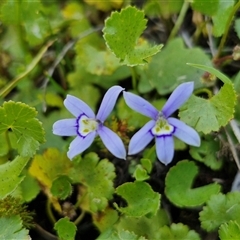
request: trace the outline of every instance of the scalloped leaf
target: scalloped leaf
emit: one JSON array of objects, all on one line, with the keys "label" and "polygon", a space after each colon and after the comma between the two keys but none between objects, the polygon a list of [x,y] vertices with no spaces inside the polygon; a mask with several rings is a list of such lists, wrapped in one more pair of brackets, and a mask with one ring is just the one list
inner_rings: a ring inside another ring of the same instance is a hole
[{"label": "scalloped leaf", "polygon": [[139,236],[144,236],[148,239],[161,239],[160,237],[160,233],[159,229],[165,225],[168,225],[170,222],[169,216],[166,210],[162,209],[158,209],[157,213],[156,215],[151,217],[151,218],[145,216],[138,218],[133,217],[121,216],[118,223],[117,224],[117,228],[120,229],[124,229],[133,232]]},{"label": "scalloped leaf", "polygon": [[43,128],[41,122],[36,118],[37,112],[35,109],[23,103],[10,101],[8,102],[4,102],[2,107],[0,107],[0,133],[8,131],[12,131],[17,139],[17,149],[20,155],[24,157],[32,157],[35,153],[41,143],[45,141]]},{"label": "scalloped leaf", "polygon": [[211,67],[201,65],[193,64],[188,64],[194,67],[199,68],[208,72],[218,77],[224,84],[220,91],[210,99],[205,99],[192,95],[186,103],[180,109],[179,116],[182,121],[189,125],[193,127],[198,131],[207,134],[213,131],[219,131],[220,127],[224,126],[233,118],[236,101],[236,93],[233,85],[230,79],[229,79],[224,75],[222,73]]},{"label": "scalloped leaf", "polygon": [[114,165],[106,159],[102,159],[101,161],[96,153],[88,153],[82,159],[76,158],[73,162],[73,167],[70,176],[74,183],[80,183],[85,186],[81,189],[86,195],[82,203],[81,207],[88,211],[92,211],[94,212],[101,211],[106,208],[108,204],[108,200],[112,199],[114,191],[113,181],[116,177]]},{"label": "scalloped leaf", "polygon": [[165,226],[159,229],[160,233],[159,239],[163,239],[180,240],[200,240],[200,236],[193,230],[189,230],[188,226],[181,224],[183,223],[179,223],[177,224],[173,223],[169,228],[169,226]]},{"label": "scalloped leaf", "polygon": [[218,232],[221,240],[234,240],[239,238],[240,234],[240,228],[239,224],[235,221],[232,221],[232,220],[228,222],[221,225]]},{"label": "scalloped leaf", "polygon": [[146,59],[154,55],[160,51],[163,45],[157,45],[150,47],[148,43],[144,42],[141,44],[136,44],[140,36],[143,32],[146,27],[147,20],[144,17],[144,12],[139,10],[134,7],[130,6],[121,10],[120,14],[119,12],[113,12],[109,18],[105,22],[105,26],[103,30],[104,35],[103,35],[107,45],[116,56],[120,59],[121,63],[130,66],[141,65],[146,63]]},{"label": "scalloped leaf", "polygon": [[206,202],[213,194],[217,194],[220,190],[221,186],[215,183],[196,188],[191,188],[193,184],[194,179],[198,173],[198,168],[195,163],[187,160],[179,161],[176,166],[172,167],[169,171],[166,177],[166,182],[165,193],[168,199],[174,204],[180,207],[193,207],[200,206]]},{"label": "scalloped leaf", "polygon": [[221,145],[219,140],[217,140],[212,136],[206,136],[205,139],[201,140],[201,144],[199,147],[195,147],[191,146],[189,152],[193,159],[194,159],[203,163],[207,166],[211,168],[213,170],[218,170],[222,167],[223,163],[223,159],[219,158],[217,158],[217,154],[216,154],[220,149]]},{"label": "scalloped leaf", "polygon": [[128,206],[126,207],[119,207],[116,203],[114,204],[117,209],[122,213],[132,217],[141,217],[147,215],[147,216],[151,216],[155,215],[160,205],[160,201],[161,195],[158,193],[154,192],[149,184],[145,182],[135,182],[133,183],[129,182],[123,184],[116,189],[116,194],[120,195],[122,197],[127,201]]},{"label": "scalloped leaf", "polygon": [[1,231],[0,232],[0,239],[14,239],[29,240],[30,238],[29,234],[28,236],[29,231],[26,229],[25,228],[23,229],[22,221],[20,217],[21,216],[13,216],[9,217],[1,217],[0,220]]},{"label": "scalloped leaf", "polygon": [[[181,83],[190,81],[194,81],[196,89],[204,85],[199,81],[202,76],[202,72],[198,70],[190,67],[185,63],[191,62],[195,62],[201,64],[212,65],[211,61],[208,55],[200,48],[195,47],[190,49],[185,47],[183,40],[180,38],[176,38],[168,42],[167,44],[160,53],[152,57],[151,62],[146,66],[139,66],[137,69],[138,74],[140,75],[139,90],[142,94],[150,91],[156,88],[156,89],[160,95],[165,95],[170,93]],[[178,60],[181,59],[181,61]]]},{"label": "scalloped leaf", "polygon": [[54,229],[57,231],[58,237],[59,235],[60,240],[73,240],[75,237],[77,229],[76,225],[72,222],[71,222],[67,217],[59,219],[54,225]]},{"label": "scalloped leaf", "polygon": [[240,224],[240,192],[231,192],[225,195],[221,193],[212,196],[207,203],[203,208],[199,215],[200,215],[201,227],[207,231],[213,231],[217,229],[220,225],[227,222],[231,220],[236,221]]},{"label": "scalloped leaf", "polygon": [[0,198],[4,198],[5,197],[9,194],[13,192],[23,180],[25,176],[20,176],[21,173],[24,167],[25,167],[29,160],[29,158],[18,156],[15,159],[10,162],[0,165],[0,180],[1,184],[0,193]]}]

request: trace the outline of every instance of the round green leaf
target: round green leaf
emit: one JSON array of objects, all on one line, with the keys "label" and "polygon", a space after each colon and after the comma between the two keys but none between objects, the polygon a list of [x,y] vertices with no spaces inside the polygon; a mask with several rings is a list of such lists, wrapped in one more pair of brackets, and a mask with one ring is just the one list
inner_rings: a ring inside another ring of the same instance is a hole
[{"label": "round green leaf", "polygon": [[4,103],[2,107],[0,107],[0,133],[5,132],[9,130],[13,132],[17,139],[17,148],[20,155],[24,157],[30,157],[34,155],[40,144],[45,141],[44,135],[44,131],[41,122],[36,118],[37,112],[35,109],[23,103],[10,101]]},{"label": "round green leaf", "polygon": [[217,194],[220,190],[220,185],[214,183],[205,186],[192,189],[193,182],[198,173],[198,169],[195,163],[187,160],[179,161],[177,165],[171,168],[166,177],[166,186],[165,191],[166,195],[171,202],[176,205],[180,207],[192,207],[199,206],[205,203],[213,194]]},{"label": "round green leaf", "polygon": [[132,183],[127,183],[123,184],[116,189],[116,193],[122,197],[127,201],[128,205],[127,207],[118,207],[116,203],[115,205],[119,211],[127,215],[127,216],[136,217],[140,217],[146,215],[150,216],[155,215],[159,207],[160,203],[160,199],[161,195],[160,194],[153,191],[150,185],[145,182],[136,182]]},{"label": "round green leaf", "polygon": [[143,32],[146,27],[147,20],[144,17],[144,12],[130,6],[124,9],[120,12],[113,12],[109,18],[105,22],[105,26],[103,30],[105,40],[107,45],[112,51],[121,61],[124,64],[131,66],[142,64],[146,64],[146,59],[160,51],[163,45],[159,45],[151,47],[145,41],[141,44],[136,44],[140,36]]},{"label": "round green leaf", "polygon": [[67,218],[62,218],[55,223],[54,228],[57,232],[58,236],[59,236],[60,240],[73,240],[75,236],[77,229],[76,225]]}]

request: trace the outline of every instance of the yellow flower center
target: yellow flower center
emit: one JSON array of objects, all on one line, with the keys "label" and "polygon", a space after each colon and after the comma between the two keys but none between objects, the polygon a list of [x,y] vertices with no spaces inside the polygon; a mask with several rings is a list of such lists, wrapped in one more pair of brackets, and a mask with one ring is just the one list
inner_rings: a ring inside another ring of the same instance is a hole
[{"label": "yellow flower center", "polygon": [[95,119],[91,119],[84,115],[82,116],[81,116],[79,120],[79,124],[78,131],[80,135],[84,137],[88,135],[91,132],[96,131],[98,127],[98,123]]},{"label": "yellow flower center", "polygon": [[162,117],[160,117],[156,122],[155,126],[151,129],[152,134],[157,136],[166,135],[171,135],[174,131],[174,127],[169,124],[167,120]]}]

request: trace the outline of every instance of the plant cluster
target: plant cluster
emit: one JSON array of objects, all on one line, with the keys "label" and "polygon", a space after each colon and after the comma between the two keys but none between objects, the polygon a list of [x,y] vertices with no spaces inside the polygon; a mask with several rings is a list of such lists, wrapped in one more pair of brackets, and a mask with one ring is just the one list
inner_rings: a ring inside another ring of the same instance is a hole
[{"label": "plant cluster", "polygon": [[210,1],[194,0],[158,1],[148,0],[143,2],[122,0],[114,1],[85,1],[5,0],[0,3],[0,205],[0,239],[52,239],[71,240],[75,239],[162,240],[238,239],[240,235],[240,212],[239,171],[240,115],[239,100],[240,86],[239,56],[240,20],[238,16],[240,1],[232,0],[218,0]]}]

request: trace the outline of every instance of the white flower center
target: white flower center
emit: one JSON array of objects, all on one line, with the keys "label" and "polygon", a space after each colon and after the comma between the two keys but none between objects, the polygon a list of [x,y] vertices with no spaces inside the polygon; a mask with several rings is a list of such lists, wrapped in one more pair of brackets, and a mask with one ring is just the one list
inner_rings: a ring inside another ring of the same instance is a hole
[{"label": "white flower center", "polygon": [[160,116],[156,122],[155,126],[151,129],[152,134],[156,136],[168,135],[172,135],[173,131],[174,133],[174,128],[173,126],[169,124],[167,120],[161,116],[161,118]]},{"label": "white flower center", "polygon": [[95,119],[91,119],[86,116],[87,115],[82,115],[79,120],[78,123],[78,130],[79,134],[83,137],[87,136],[90,132],[96,131],[98,127],[98,123]]}]

